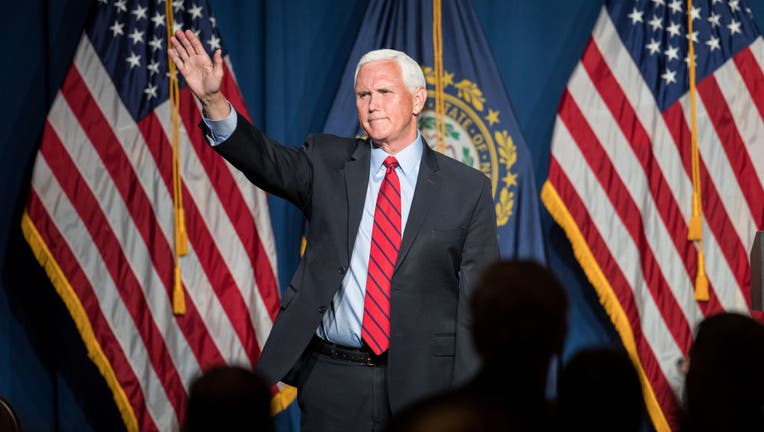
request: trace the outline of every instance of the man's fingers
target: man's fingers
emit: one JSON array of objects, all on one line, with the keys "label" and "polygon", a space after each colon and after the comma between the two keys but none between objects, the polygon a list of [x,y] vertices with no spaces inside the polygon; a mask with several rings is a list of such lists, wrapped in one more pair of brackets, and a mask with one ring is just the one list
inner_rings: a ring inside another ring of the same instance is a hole
[{"label": "man's fingers", "polygon": [[168,48],[167,53],[168,51],[168,56],[173,60],[176,65],[176,66],[182,73],[185,66],[185,65],[183,61],[179,56],[174,48]]},{"label": "man's fingers", "polygon": [[223,68],[222,67],[222,62],[223,64],[222,57],[222,51],[218,48],[214,53],[214,65],[215,69]]},{"label": "man's fingers", "polygon": [[185,33],[181,33],[181,37],[180,39],[184,47],[187,51],[189,56],[194,56],[192,55],[200,54],[194,47],[192,43],[190,38],[196,38],[194,34],[189,29]]},{"label": "man's fingers", "polygon": [[202,53],[206,53],[206,52],[199,39],[194,33],[189,30],[187,30],[187,36],[189,36],[188,39],[191,43],[192,44],[194,49],[197,54]]},{"label": "man's fingers", "polygon": [[177,38],[178,37],[172,37],[171,40],[175,52],[178,57],[184,62],[188,61],[189,55],[189,54],[185,48]]}]

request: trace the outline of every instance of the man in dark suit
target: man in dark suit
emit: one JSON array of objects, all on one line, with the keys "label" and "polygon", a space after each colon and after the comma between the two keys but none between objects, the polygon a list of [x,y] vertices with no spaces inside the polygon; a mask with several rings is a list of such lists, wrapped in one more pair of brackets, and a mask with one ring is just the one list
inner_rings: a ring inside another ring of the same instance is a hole
[{"label": "man in dark suit", "polygon": [[211,60],[194,34],[176,32],[170,54],[204,109],[206,134],[214,148],[260,188],[289,200],[303,211],[309,223],[308,247],[288,288],[256,369],[271,382],[282,380],[297,386],[304,430],[378,430],[391,414],[408,403],[465,381],[477,369],[478,361],[470,340],[469,296],[482,267],[498,259],[496,222],[490,184],[484,174],[429,149],[415,126],[428,94],[422,70],[414,60],[397,50],[375,50],[362,57],[356,72],[355,87],[358,118],[368,138],[356,139],[317,134],[309,136],[302,148],[286,147],[274,142],[233,110],[219,90],[223,72],[220,51]]}]

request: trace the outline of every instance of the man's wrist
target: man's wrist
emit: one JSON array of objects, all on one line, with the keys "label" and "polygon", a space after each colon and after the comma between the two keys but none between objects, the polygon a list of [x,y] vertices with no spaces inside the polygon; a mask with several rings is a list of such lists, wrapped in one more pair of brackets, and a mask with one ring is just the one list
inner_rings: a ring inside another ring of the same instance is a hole
[{"label": "man's wrist", "polygon": [[201,100],[204,116],[211,120],[221,120],[227,117],[230,113],[230,106],[228,102],[221,92],[219,91]]}]

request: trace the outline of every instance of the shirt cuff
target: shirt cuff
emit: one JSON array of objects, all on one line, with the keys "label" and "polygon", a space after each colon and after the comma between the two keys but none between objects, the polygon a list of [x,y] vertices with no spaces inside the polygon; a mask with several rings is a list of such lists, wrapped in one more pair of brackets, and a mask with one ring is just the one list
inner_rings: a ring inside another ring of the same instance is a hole
[{"label": "shirt cuff", "polygon": [[202,119],[208,128],[209,132],[206,137],[211,146],[217,146],[229,138],[235,130],[237,125],[237,113],[228,101],[230,111],[228,116],[220,120],[212,120],[208,118],[202,112]]}]

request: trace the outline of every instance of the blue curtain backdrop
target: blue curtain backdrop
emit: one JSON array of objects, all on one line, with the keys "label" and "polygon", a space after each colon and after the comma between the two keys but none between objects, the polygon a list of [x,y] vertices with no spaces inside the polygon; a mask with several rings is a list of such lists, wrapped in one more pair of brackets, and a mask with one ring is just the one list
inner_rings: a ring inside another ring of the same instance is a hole
[{"label": "blue curtain backdrop", "polygon": [[[16,405],[26,430],[122,430],[123,426],[108,389],[87,356],[72,321],[21,237],[19,224],[31,168],[49,105],[64,77],[93,1],[55,0],[32,0],[6,3],[1,37],[5,51],[1,78],[4,100],[0,107],[0,211],[0,394]],[[253,119],[271,136],[287,144],[300,145],[305,134],[321,130],[367,5],[368,0],[210,0]],[[472,0],[474,6],[533,160],[537,186],[541,186],[547,173],[551,133],[560,96],[588,38],[602,1],[572,2],[565,0]],[[571,325],[565,357],[585,346],[621,344],[573,256],[568,241],[546,212],[542,210],[543,233],[549,265],[567,286],[571,299]],[[295,269],[302,223],[299,212],[282,201],[272,198],[270,207],[279,255],[279,273],[282,286]],[[748,1],[760,30],[764,28],[764,0]]]}]

